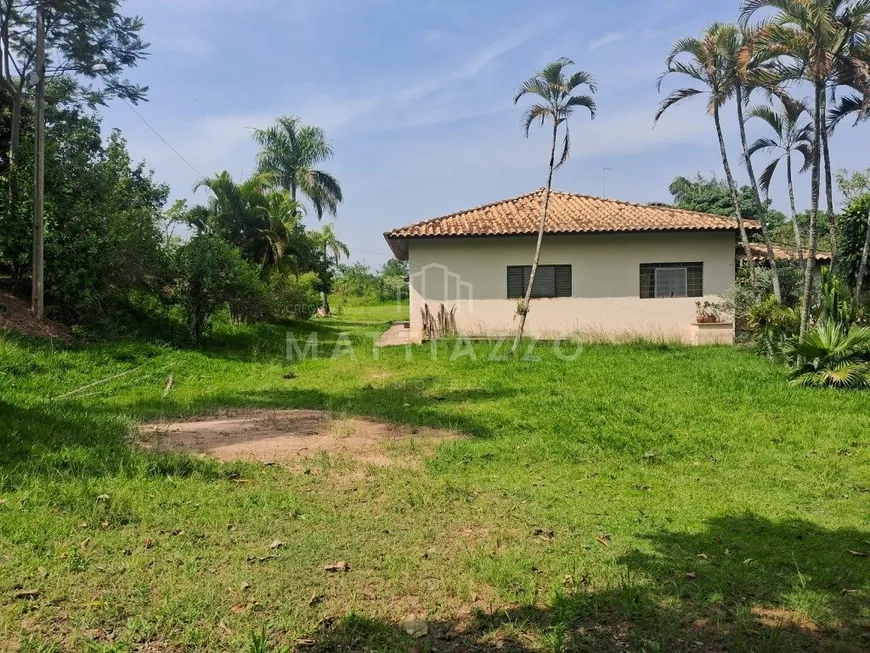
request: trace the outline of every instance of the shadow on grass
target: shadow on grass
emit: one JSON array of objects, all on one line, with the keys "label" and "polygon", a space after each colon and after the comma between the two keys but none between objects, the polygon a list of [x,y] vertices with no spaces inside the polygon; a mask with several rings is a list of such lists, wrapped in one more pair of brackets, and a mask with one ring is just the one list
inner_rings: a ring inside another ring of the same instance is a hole
[{"label": "shadow on grass", "polygon": [[828,530],[806,521],[773,522],[752,513],[710,519],[702,531],[694,533],[662,532],[645,536],[653,551],[629,553],[619,561],[627,573],[616,588],[598,589],[583,577],[571,579],[544,604],[470,612],[463,618],[427,621],[425,636],[415,638],[407,634],[403,624],[378,621],[353,614],[335,623],[327,621],[311,637],[314,651],[539,651],[750,651],[767,652],[832,651],[854,653],[870,650],[870,561],[848,552],[869,548],[870,532],[853,529]]},{"label": "shadow on grass", "polygon": [[218,479],[228,473],[215,462],[178,454],[162,455],[145,453],[131,446],[128,437],[131,424],[121,417],[66,405],[41,404],[37,407],[21,406],[0,401],[0,490],[9,491],[36,478],[55,481],[65,477],[83,478],[115,475],[140,476],[173,476],[184,477],[197,474],[205,478]]}]

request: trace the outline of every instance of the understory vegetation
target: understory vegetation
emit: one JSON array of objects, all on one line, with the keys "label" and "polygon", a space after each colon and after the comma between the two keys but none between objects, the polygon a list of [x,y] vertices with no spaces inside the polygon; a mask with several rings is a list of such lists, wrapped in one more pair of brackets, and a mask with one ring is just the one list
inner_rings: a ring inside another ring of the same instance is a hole
[{"label": "understory vegetation", "polygon": [[[290,364],[285,357],[286,328],[304,342],[312,327],[298,322],[285,328],[219,322],[198,351],[135,342],[65,346],[4,334],[0,340],[0,431],[0,639],[21,651],[246,650],[252,634],[265,629],[268,650],[305,645],[312,650],[633,650],[860,651],[870,646],[870,516],[867,511],[870,473],[870,418],[864,393],[812,392],[789,385],[778,367],[741,349],[642,345],[589,346],[571,363],[538,344],[534,361],[491,362],[492,343],[440,343],[436,361],[429,346],[385,350],[373,356],[372,343],[383,328],[360,310],[351,316],[318,321],[319,358]],[[395,464],[380,468],[326,453],[313,456],[298,470],[244,463],[225,463],[137,449],[130,437],[137,423],[256,408],[314,408],[408,424],[409,439],[394,444]],[[429,458],[413,444],[414,427],[450,428],[469,437],[444,443]],[[427,623],[427,634],[415,640],[402,625],[409,617]],[[357,354],[331,357],[346,332]],[[323,567],[346,560],[351,571],[330,575]]]}]

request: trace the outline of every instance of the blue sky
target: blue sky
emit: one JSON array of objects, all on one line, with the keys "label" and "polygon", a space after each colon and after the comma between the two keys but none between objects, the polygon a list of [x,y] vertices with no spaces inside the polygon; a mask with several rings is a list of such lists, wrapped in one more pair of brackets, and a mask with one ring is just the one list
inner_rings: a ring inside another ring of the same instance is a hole
[{"label": "blue sky", "polygon": [[[327,130],[337,156],[324,167],[340,179],[346,198],[335,221],[339,236],[351,246],[352,258],[378,267],[391,255],[380,234],[390,228],[531,191],[545,184],[548,135],[538,128],[526,141],[518,124],[522,111],[511,99],[520,82],[554,59],[567,55],[599,79],[599,116],[593,121],[580,112],[572,120],[573,158],[555,175],[555,189],[602,195],[602,168],[608,167],[606,193],[609,197],[638,202],[669,201],[668,184],[676,176],[721,171],[715,134],[701,99],[675,109],[653,129],[653,116],[660,98],[654,86],[670,44],[679,37],[697,33],[713,20],[734,20],[739,2],[733,0],[616,0],[606,3],[577,0],[554,0],[544,3],[521,0],[127,0],[124,11],[143,16],[152,56],[128,76],[151,87],[149,99],[138,111],[205,176],[226,169],[236,176],[251,174],[256,152],[250,128],[267,126],[277,115],[296,115]],[[104,111],[104,128],[121,127],[134,158],[147,160],[160,180],[171,185],[173,198],[206,199],[191,189],[199,176],[162,143],[127,106],[117,102]],[[867,168],[867,127],[858,127],[832,140],[834,167]],[[731,161],[740,176],[735,122],[729,114]],[[773,194],[776,206],[785,211],[784,181]],[[808,178],[802,178],[798,190],[800,208],[805,204]]]}]

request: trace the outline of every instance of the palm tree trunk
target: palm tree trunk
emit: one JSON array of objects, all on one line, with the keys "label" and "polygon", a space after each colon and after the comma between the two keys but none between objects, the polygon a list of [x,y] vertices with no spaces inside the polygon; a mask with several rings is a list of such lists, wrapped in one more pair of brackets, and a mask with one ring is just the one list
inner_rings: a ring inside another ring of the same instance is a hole
[{"label": "palm tree trunk", "polygon": [[[328,303],[327,282],[327,277],[328,271],[324,269],[324,276],[322,280],[323,288],[321,292],[321,309],[324,315],[326,316],[330,315],[330,308]],[[324,260],[327,261],[327,249],[326,244],[323,245],[323,252]]]},{"label": "palm tree trunk", "polygon": [[767,222],[767,208],[762,202],[749,151],[746,134],[743,110],[743,98],[742,85],[738,84],[736,88],[736,101],[741,140],[744,158],[753,193],[753,197],[761,226],[771,271],[773,290],[777,302],[782,303],[782,296],[777,264],[768,227]]},{"label": "palm tree trunk", "polygon": [[797,216],[795,198],[794,194],[792,160],[791,151],[786,153],[787,165],[787,176],[791,215],[795,238],[795,249],[798,262],[802,261],[804,257],[800,227],[797,220]]},{"label": "palm tree trunk", "polygon": [[719,142],[723,166],[731,194],[735,217],[738,223],[741,241],[750,274],[750,286],[754,296],[758,297],[758,289],[754,263],[748,238],[739,204],[739,197],[728,158],[720,117],[718,104],[714,109],[714,121]]},{"label": "palm tree trunk", "polygon": [[826,94],[823,98],[823,103],[821,117],[822,152],[824,157],[824,169],[825,179],[827,216],[829,224],[829,230],[831,242],[831,269],[833,272],[836,268],[837,246],[838,233],[836,216],[834,212],[833,199],[833,188],[831,164],[829,146],[829,138],[827,122]]},{"label": "palm tree trunk", "polygon": [[867,273],[868,265],[868,260],[870,260],[870,212],[868,212],[868,217],[865,237],[865,241],[858,270],[853,301],[858,302],[863,291],[863,283]]},{"label": "palm tree trunk", "polygon": [[546,226],[555,162],[555,154],[559,124],[556,117],[554,117],[553,132],[548,177],[538,235],[537,243],[528,285],[523,303],[519,310],[520,323],[511,350],[511,355],[515,354],[519,348],[524,332],[527,315],[530,309],[531,296],[542,249],[542,242]]},{"label": "palm tree trunk", "polygon": [[821,135],[822,123],[821,115],[824,99],[824,85],[820,82],[816,82],[815,87],[813,153],[811,181],[811,199],[808,254],[805,263],[804,287],[801,308],[800,342],[803,342],[809,325],[817,243],[817,221],[819,205],[821,178],[821,157],[822,139]]}]

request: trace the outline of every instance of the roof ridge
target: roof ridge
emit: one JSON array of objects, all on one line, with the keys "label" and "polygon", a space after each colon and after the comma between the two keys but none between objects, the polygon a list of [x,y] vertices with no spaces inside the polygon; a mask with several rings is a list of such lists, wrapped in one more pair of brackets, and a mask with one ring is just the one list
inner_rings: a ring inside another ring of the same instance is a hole
[{"label": "roof ridge", "polygon": [[455,212],[428,219],[386,231],[384,234],[386,236],[396,231],[409,229],[429,224],[435,223],[439,221],[460,216],[464,214],[488,208],[499,205],[517,201],[534,195],[544,191],[546,187],[542,187],[537,190],[506,199],[490,202],[465,209]]},{"label": "roof ridge", "polygon": [[581,197],[633,207],[656,210],[671,211],[696,215],[700,215],[728,220],[733,220],[733,216],[725,216],[702,211],[698,211],[671,206],[660,206],[649,203],[645,204],[638,202],[606,198],[599,196],[580,193],[572,193],[564,191],[554,190],[550,192],[573,197]]}]

